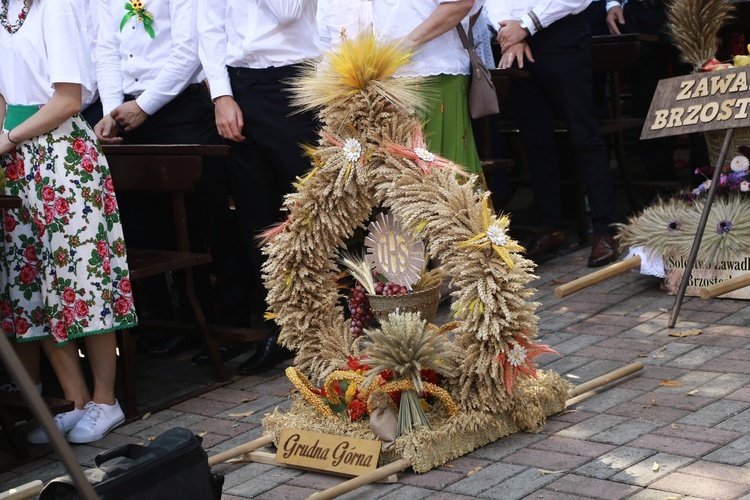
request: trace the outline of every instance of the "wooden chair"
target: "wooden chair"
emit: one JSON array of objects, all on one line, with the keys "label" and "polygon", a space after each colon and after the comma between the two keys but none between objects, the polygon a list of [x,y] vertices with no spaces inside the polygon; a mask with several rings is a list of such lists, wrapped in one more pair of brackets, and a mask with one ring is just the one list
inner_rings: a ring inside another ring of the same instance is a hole
[{"label": "wooden chair", "polygon": [[[229,146],[187,145],[110,145],[103,148],[110,167],[116,192],[132,191],[143,192],[158,192],[171,197],[175,233],[177,243],[174,251],[133,248],[128,247],[128,262],[132,280],[137,280],[173,271],[184,271],[186,294],[196,321],[200,335],[207,349],[216,379],[221,382],[229,381],[229,377],[217,350],[217,342],[208,325],[195,294],[192,272],[194,266],[211,262],[210,253],[191,253],[189,246],[185,194],[194,189],[202,173],[204,157],[229,155]],[[120,330],[120,365],[122,386],[124,395],[123,408],[126,418],[131,419],[137,416],[137,409],[133,352],[130,341],[129,330]]]}]

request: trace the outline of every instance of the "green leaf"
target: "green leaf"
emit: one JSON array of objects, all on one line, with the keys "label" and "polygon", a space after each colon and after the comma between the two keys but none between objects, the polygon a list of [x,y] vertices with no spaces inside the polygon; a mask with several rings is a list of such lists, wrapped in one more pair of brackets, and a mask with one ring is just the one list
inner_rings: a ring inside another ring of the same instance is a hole
[{"label": "green leaf", "polygon": [[155,33],[152,27],[151,28],[151,23],[146,24],[146,19],[148,18],[144,18],[144,27],[145,31],[149,34],[150,38],[154,39],[155,37]]},{"label": "green leaf", "polygon": [[130,6],[130,4],[126,4],[126,8],[129,12],[124,15],[121,21],[120,27],[120,31],[122,31],[126,23],[135,15]]}]

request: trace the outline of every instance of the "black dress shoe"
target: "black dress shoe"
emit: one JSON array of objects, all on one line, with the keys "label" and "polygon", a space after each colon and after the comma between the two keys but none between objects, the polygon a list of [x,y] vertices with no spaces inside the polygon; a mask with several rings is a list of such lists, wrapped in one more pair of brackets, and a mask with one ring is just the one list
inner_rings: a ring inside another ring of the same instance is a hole
[{"label": "black dress shoe", "polygon": [[[235,346],[220,346],[217,348],[221,361],[226,362],[238,356],[247,350],[245,346],[241,345],[237,345]],[[203,350],[191,357],[191,362],[200,365],[207,365],[211,362],[207,351],[204,348]]]},{"label": "black dress shoe", "polygon": [[603,236],[595,236],[593,242],[593,247],[588,262],[588,267],[599,267],[613,262],[617,259],[619,254],[618,245],[612,236],[607,235]]},{"label": "black dress shoe", "polygon": [[193,348],[196,344],[196,340],[194,337],[185,335],[171,335],[163,342],[149,346],[146,351],[148,355],[158,358],[172,356],[189,349]]},{"label": "black dress shoe", "polygon": [[242,375],[252,375],[262,373],[271,369],[284,360],[294,358],[294,353],[288,349],[279,345],[276,341],[275,336],[269,339],[259,342],[255,353],[238,367],[237,372]]},{"label": "black dress shoe", "polygon": [[564,231],[560,230],[556,231],[549,231],[536,236],[531,242],[526,253],[526,257],[536,262],[542,261],[555,251],[565,246],[566,244],[566,236]]}]

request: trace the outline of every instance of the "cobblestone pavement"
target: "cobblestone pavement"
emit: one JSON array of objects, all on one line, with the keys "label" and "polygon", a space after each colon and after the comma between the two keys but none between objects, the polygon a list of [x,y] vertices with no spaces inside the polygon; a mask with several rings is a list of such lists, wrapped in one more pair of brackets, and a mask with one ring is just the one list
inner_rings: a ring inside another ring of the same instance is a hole
[{"label": "cobblestone pavement", "polygon": [[[750,327],[750,301],[686,298],[675,330],[667,328],[668,312],[675,300],[660,289],[660,280],[629,273],[561,300],[553,296],[556,285],[587,274],[585,249],[540,265],[537,271],[540,341],[554,347],[561,355],[540,357],[540,364],[579,384],[635,361],[642,361],[645,369],[550,418],[542,434],[519,433],[493,443],[425,474],[400,473],[398,483],[370,485],[342,497],[362,499],[464,499],[468,498],[551,499],[595,498],[600,499],[750,499]],[[117,429],[99,443],[73,447],[82,464],[89,467],[100,449],[145,440],[177,425],[203,435],[204,445],[212,455],[261,436],[263,415],[277,407],[288,408],[291,385],[285,380],[282,367],[261,376],[247,377]],[[338,477],[255,463],[216,466],[213,470],[226,475],[224,499],[258,498],[273,499],[299,499],[343,481]],[[45,480],[65,472],[48,447],[35,447],[38,459],[0,475],[2,490],[35,479]],[[702,329],[700,336],[673,337],[668,334],[689,329]]]}]

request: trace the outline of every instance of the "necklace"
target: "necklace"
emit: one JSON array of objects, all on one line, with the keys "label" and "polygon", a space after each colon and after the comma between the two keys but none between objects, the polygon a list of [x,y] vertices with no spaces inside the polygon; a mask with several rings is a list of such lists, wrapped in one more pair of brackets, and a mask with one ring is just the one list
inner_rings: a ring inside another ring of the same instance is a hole
[{"label": "necklace", "polygon": [[13,34],[17,32],[21,27],[23,25],[29,11],[29,7],[24,0],[22,9],[18,16],[16,23],[10,24],[8,20],[9,0],[2,0],[2,8],[0,11],[0,23],[8,33]]}]

